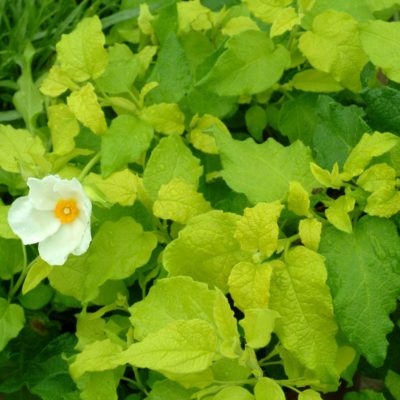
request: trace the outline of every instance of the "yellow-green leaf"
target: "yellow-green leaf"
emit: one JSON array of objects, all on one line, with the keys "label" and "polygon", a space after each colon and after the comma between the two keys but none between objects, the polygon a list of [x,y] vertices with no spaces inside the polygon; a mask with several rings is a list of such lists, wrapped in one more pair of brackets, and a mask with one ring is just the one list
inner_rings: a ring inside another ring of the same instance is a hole
[{"label": "yellow-green leaf", "polygon": [[286,396],[281,386],[275,380],[265,377],[261,377],[257,382],[254,389],[255,399],[258,400],[285,400]]},{"label": "yellow-green leaf", "polygon": [[174,178],[169,183],[162,185],[158,193],[158,197],[153,206],[153,211],[156,216],[163,219],[169,219],[180,223],[185,224],[193,217],[211,210],[211,206],[204,198],[202,194],[197,192],[194,186],[191,185],[179,178]]},{"label": "yellow-green leaf", "polygon": [[8,213],[10,206],[8,206],[0,205],[0,237],[7,239],[18,239],[18,236],[14,234],[14,233],[11,229],[8,223]]},{"label": "yellow-green leaf", "polygon": [[22,294],[24,295],[33,289],[46,278],[48,277],[53,268],[53,267],[48,264],[39,257],[34,261],[29,270],[24,282],[22,289]]},{"label": "yellow-green leaf", "polygon": [[308,193],[299,182],[295,181],[291,181],[289,187],[288,200],[288,209],[292,211],[296,214],[300,216],[307,216],[309,212],[310,202],[309,195]]},{"label": "yellow-green leaf", "polygon": [[155,131],[166,134],[183,134],[185,127],[184,125],[185,117],[177,104],[173,103],[161,103],[159,104],[154,104],[144,108],[140,112],[140,118],[147,122],[153,127]]},{"label": "yellow-green leaf", "polygon": [[388,165],[384,163],[380,163],[372,166],[362,173],[357,180],[357,184],[365,190],[369,192],[373,192],[379,189],[384,186],[390,185],[394,187],[396,183],[396,170]]},{"label": "yellow-green leaf", "polygon": [[104,71],[108,62],[106,49],[104,49],[105,39],[102,29],[100,19],[96,16],[83,19],[77,26],[74,31],[66,35],[64,34],[56,47],[57,53],[57,57],[62,69],[76,82],[81,82],[91,78],[96,80]]},{"label": "yellow-green leaf", "polygon": [[360,35],[364,50],[368,55],[373,64],[381,68],[390,79],[396,82],[400,82],[400,22],[374,20],[376,21],[369,21],[361,26]]},{"label": "yellow-green leaf", "polygon": [[264,22],[270,24],[274,23],[274,22],[282,11],[282,9],[288,6],[292,3],[292,0],[244,0],[244,2],[248,7],[251,12],[258,18]]},{"label": "yellow-green leaf", "polygon": [[245,310],[245,317],[239,323],[242,327],[244,329],[246,341],[246,345],[251,347],[254,349],[262,348],[268,345],[271,339],[271,335],[275,326],[275,320],[280,317],[278,312],[267,308],[253,308]]},{"label": "yellow-green leaf", "polygon": [[48,162],[45,158],[45,148],[40,138],[33,135],[28,131],[24,129],[16,129],[9,125],[0,125],[0,167],[6,171],[14,173],[20,173],[26,176],[34,175],[35,176],[45,173],[46,169],[50,167]]},{"label": "yellow-green leaf", "polygon": [[243,32],[247,30],[260,30],[258,26],[254,20],[249,17],[245,16],[238,16],[228,20],[221,30],[223,34],[229,36],[233,36],[239,33]]},{"label": "yellow-green leaf", "polygon": [[74,137],[78,135],[80,130],[79,124],[74,115],[65,103],[48,106],[48,125],[50,129],[53,148],[53,152],[59,155],[63,155],[72,151],[75,147]]},{"label": "yellow-green leaf", "polygon": [[71,94],[67,99],[68,106],[75,116],[82,124],[90,129],[97,134],[101,134],[106,131],[107,127],[104,113],[99,103],[93,86],[91,83],[87,83],[87,84]]},{"label": "yellow-green leaf", "polygon": [[206,114],[201,117],[195,115],[192,120],[190,126],[191,129],[188,136],[189,140],[195,148],[209,154],[218,154],[218,149],[215,140],[214,136],[212,134],[212,129],[217,129],[218,131],[230,136],[230,132],[223,122],[218,118],[208,114]]},{"label": "yellow-green leaf", "polygon": [[371,134],[365,133],[357,145],[353,149],[349,155],[342,169],[353,176],[357,176],[361,174],[365,168],[373,158],[383,155],[390,150],[400,142],[400,138],[390,133],[385,133],[375,132]]},{"label": "yellow-green leaf", "polygon": [[294,26],[300,24],[300,19],[296,11],[293,7],[286,7],[281,10],[276,17],[273,22],[270,33],[270,36],[273,37],[281,35],[286,32],[291,30]]},{"label": "yellow-green leaf", "polygon": [[343,185],[343,181],[340,173],[339,172],[339,168],[336,162],[333,167],[332,172],[327,171],[314,163],[310,164],[311,171],[315,179],[324,186],[330,188],[334,188],[338,189]]},{"label": "yellow-green leaf", "polygon": [[343,195],[338,198],[325,210],[325,214],[329,222],[333,225],[338,229],[345,232],[350,233],[352,232],[352,225],[351,220],[348,213],[354,209],[355,203],[355,199],[347,195]]},{"label": "yellow-green leaf", "polygon": [[307,389],[299,393],[298,400],[322,400],[320,393],[319,393],[314,390],[310,389]]},{"label": "yellow-green leaf", "polygon": [[56,97],[60,95],[69,89],[72,90],[76,90],[80,87],[74,83],[67,73],[63,71],[59,65],[54,65],[50,70],[48,74],[42,83],[40,87],[40,91],[47,96]]},{"label": "yellow-green leaf", "polygon": [[128,169],[124,169],[124,170],[116,172],[104,179],[99,174],[91,173],[85,178],[84,183],[85,189],[90,197],[94,201],[105,202],[111,204],[115,204],[117,203],[123,206],[128,206],[133,205],[136,199],[137,187],[137,178],[135,174]]},{"label": "yellow-green leaf", "polygon": [[270,263],[265,263],[258,265],[244,261],[237,264],[233,267],[228,280],[229,291],[234,301],[236,307],[243,311],[252,308],[268,308],[270,281],[273,267],[275,263],[280,261],[273,261]]},{"label": "yellow-green leaf", "polygon": [[335,366],[337,351],[336,337],[337,327],[333,312],[332,300],[329,288],[326,283],[327,273],[323,257],[319,254],[302,246],[298,246],[291,249],[286,253],[284,261],[280,266],[273,269],[270,291],[270,308],[278,312],[282,318],[277,319],[275,330],[283,346],[295,360],[314,373],[316,378],[324,382],[329,382],[338,378]]},{"label": "yellow-green leaf", "polygon": [[279,227],[277,221],[284,206],[278,201],[275,202],[269,203],[260,202],[255,206],[251,208],[245,208],[243,216],[238,223],[235,237],[239,242],[242,249],[247,251],[258,252],[269,258],[276,250],[278,246]]},{"label": "yellow-green leaf", "polygon": [[319,93],[323,92],[327,93],[339,91],[343,89],[341,85],[329,74],[325,72],[315,69],[309,69],[297,73],[288,84],[289,86],[299,90]]},{"label": "yellow-green leaf", "polygon": [[308,218],[300,221],[299,224],[299,231],[300,239],[304,246],[312,250],[317,251],[320,243],[322,227],[322,223],[314,218]]},{"label": "yellow-green leaf", "polygon": [[388,218],[400,211],[400,193],[392,184],[388,184],[381,187],[374,192],[369,196],[367,200],[367,204],[364,210],[367,214],[374,216],[380,216],[378,217]]},{"label": "yellow-green leaf", "polygon": [[312,31],[305,32],[300,39],[299,45],[300,49],[307,58],[313,67],[329,74],[346,88],[356,92],[361,91],[360,74],[364,66],[368,62],[368,58],[361,45],[359,34],[358,22],[346,13],[329,10],[320,14],[314,19]]},{"label": "yellow-green leaf", "polygon": [[187,32],[191,30],[198,31],[208,30],[212,28],[211,15],[211,10],[201,4],[200,0],[193,0],[185,2],[178,2],[177,5],[178,16],[179,32]]}]

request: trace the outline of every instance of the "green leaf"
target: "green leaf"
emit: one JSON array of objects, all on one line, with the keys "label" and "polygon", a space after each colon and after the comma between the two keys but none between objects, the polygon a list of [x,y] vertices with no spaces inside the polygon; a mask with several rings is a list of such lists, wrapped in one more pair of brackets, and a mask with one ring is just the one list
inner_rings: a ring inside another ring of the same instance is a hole
[{"label": "green leaf", "polygon": [[320,246],[320,252],[325,256],[329,275],[329,284],[333,297],[336,318],[342,331],[350,342],[372,365],[377,366],[381,365],[385,358],[387,346],[386,334],[392,330],[393,324],[388,316],[396,307],[396,300],[400,292],[400,280],[398,264],[400,257],[400,240],[395,226],[391,221],[367,216],[362,218],[355,226],[352,234],[343,233],[331,227],[326,229],[323,233]]},{"label": "green leaf", "polygon": [[52,97],[56,97],[60,95],[69,89],[71,90],[75,90],[79,89],[79,86],[73,82],[66,72],[58,65],[53,65],[49,71],[46,77],[42,82],[40,87],[40,91],[45,95]]},{"label": "green leaf", "polygon": [[163,43],[158,54],[156,63],[147,81],[148,82],[156,81],[160,84],[153,90],[149,94],[147,98],[151,103],[178,103],[189,90],[192,78],[190,70],[184,50],[180,42],[174,33],[170,32]]},{"label": "green leaf", "polygon": [[312,160],[310,150],[300,142],[284,147],[272,138],[261,144],[256,144],[253,140],[237,141],[217,132],[215,134],[218,147],[220,151],[223,168],[222,175],[227,184],[234,190],[244,194],[253,202],[283,200],[288,193],[290,181],[298,181],[309,192],[317,184],[310,171],[309,164]]},{"label": "green leaf", "polygon": [[139,72],[139,62],[127,45],[117,43],[108,49],[108,57],[109,61],[105,70],[100,77],[96,79],[96,84],[101,90],[110,94],[129,93],[130,89],[136,78]]},{"label": "green leaf", "polygon": [[53,148],[53,152],[59,155],[64,155],[74,150],[75,146],[74,138],[79,134],[80,130],[79,124],[71,110],[63,103],[53,105],[48,106],[48,125],[50,129]]},{"label": "green leaf", "polygon": [[311,389],[307,389],[299,393],[298,400],[322,400],[321,394]]},{"label": "green leaf", "polygon": [[0,205],[0,237],[6,239],[18,239],[18,238],[11,229],[8,222],[8,214],[10,207],[11,206],[6,206]]},{"label": "green leaf", "polygon": [[393,184],[389,184],[383,186],[375,191],[368,197],[366,207],[365,205],[364,211],[368,214],[372,216],[376,216],[384,218],[389,218],[400,211],[400,193]]},{"label": "green leaf", "polygon": [[100,175],[93,173],[88,174],[83,182],[85,190],[89,197],[94,201],[99,201],[106,202],[108,205],[117,203],[123,206],[129,206],[133,205],[136,199],[137,189],[137,176],[128,169],[124,169],[124,170],[116,172],[104,179]]},{"label": "green leaf", "polygon": [[99,286],[110,279],[123,279],[132,275],[136,269],[147,263],[157,243],[155,235],[149,232],[143,232],[142,227],[131,218],[125,217],[116,222],[107,222],[102,225],[94,238],[88,251],[82,257],[70,256],[64,265],[53,269],[49,277],[50,282],[53,287],[65,295],[72,296],[84,303],[94,299],[98,294]]},{"label": "green leaf", "polygon": [[178,238],[168,244],[164,252],[163,259],[164,266],[171,276],[181,275],[187,275],[196,280],[208,283],[209,285],[217,287],[226,292],[228,288],[228,279],[230,272],[234,265],[248,257],[249,256],[240,249],[239,243],[235,240],[234,235],[239,217],[235,214],[214,210],[192,218],[185,227],[179,233]]},{"label": "green leaf", "polygon": [[8,239],[0,238],[0,278],[4,280],[8,280],[12,278],[14,274],[19,273],[22,269],[24,264],[24,260],[22,248],[22,244],[20,240]]},{"label": "green leaf", "polygon": [[64,34],[56,46],[57,54],[57,58],[61,65],[61,68],[75,81],[80,82],[85,81],[91,78],[96,80],[104,71],[108,62],[106,50],[104,48],[105,38],[102,32],[100,19],[96,16],[83,19],[77,26],[74,31],[66,35]]},{"label": "green leaf", "polygon": [[185,116],[182,112],[177,104],[173,103],[160,103],[158,104],[154,104],[144,108],[140,112],[140,118],[145,121],[154,128],[155,131],[169,135],[174,134],[181,134],[184,132],[185,128],[184,124],[185,120]]},{"label": "green leaf", "polygon": [[18,300],[22,306],[26,309],[31,310],[38,310],[42,308],[49,303],[54,294],[54,290],[49,286],[41,283],[37,286],[27,294],[19,295]]},{"label": "green leaf", "polygon": [[335,367],[337,348],[335,337],[337,329],[333,313],[332,301],[329,290],[326,284],[327,274],[322,256],[302,246],[298,246],[288,251],[285,257],[285,262],[275,266],[271,280],[270,297],[270,308],[278,312],[282,317],[276,321],[276,332],[284,348],[290,352],[296,360],[313,372],[323,382],[335,382],[337,378]]},{"label": "green leaf", "polygon": [[377,130],[390,132],[400,135],[400,115],[398,112],[400,105],[400,92],[393,88],[386,86],[367,90],[363,97],[367,105],[366,110],[367,119],[372,128]]},{"label": "green leaf", "polygon": [[255,349],[262,348],[268,345],[271,339],[271,335],[275,326],[275,320],[280,317],[278,312],[265,308],[252,308],[245,310],[245,317],[239,323],[244,329],[246,341],[246,345]]},{"label": "green leaf", "polygon": [[120,380],[121,375],[120,368],[115,370],[109,370],[97,372],[87,372],[77,380],[77,387],[81,390],[79,399],[83,400],[90,400],[94,399],[99,400],[118,400],[117,388]]},{"label": "green leaf", "polygon": [[258,381],[254,388],[255,400],[268,400],[272,398],[275,400],[285,400],[285,394],[282,388],[277,382],[270,378],[262,377]]},{"label": "green leaf", "polygon": [[327,96],[319,96],[317,104],[317,108],[320,119],[315,128],[312,140],[312,147],[316,155],[315,160],[321,167],[331,169],[336,162],[341,168],[353,148],[359,141],[364,133],[370,132],[370,128],[363,120],[364,111],[360,108],[356,106],[343,106]]},{"label": "green leaf", "polygon": [[299,25],[300,21],[300,18],[296,11],[293,7],[286,7],[281,10],[276,17],[272,24],[270,34],[270,38],[281,35],[287,31],[291,31],[294,26]]},{"label": "green leaf", "polygon": [[345,394],[344,400],[385,400],[385,396],[380,392],[375,391],[371,390],[361,390],[363,391],[355,392],[349,392]]},{"label": "green leaf", "polygon": [[251,12],[258,18],[264,22],[269,24],[273,23],[282,11],[283,8],[291,4],[292,0],[245,0],[244,2],[248,7]]},{"label": "green leaf", "polygon": [[193,390],[183,388],[182,386],[175,382],[167,380],[163,380],[161,381],[157,381],[152,387],[152,389],[148,396],[148,400],[190,400]]},{"label": "green leaf", "polygon": [[32,78],[31,67],[32,58],[35,54],[35,50],[29,42],[22,56],[22,72],[17,82],[18,86],[18,91],[16,91],[13,97],[13,102],[16,109],[22,116],[28,129],[32,131],[36,128],[36,121],[38,114],[42,112],[43,108],[43,98]]},{"label": "green leaf", "polygon": [[[304,33],[300,38],[299,47],[302,52],[307,58],[312,66],[318,70],[331,74],[333,78],[346,88],[356,92],[361,91],[360,75],[362,70],[368,59],[361,45],[358,24],[351,16],[345,13],[329,10],[318,15],[313,22],[313,30]],[[340,31],[331,28],[340,26]]]},{"label": "green leaf", "polygon": [[111,125],[102,139],[101,150],[101,166],[103,175],[107,177],[113,172],[126,166],[128,163],[137,162],[148,148],[153,137],[153,130],[150,125],[136,117],[131,115],[120,115],[112,120]]},{"label": "green leaf", "polygon": [[243,261],[238,263],[233,267],[228,280],[229,291],[234,301],[236,307],[243,311],[253,308],[265,308],[268,306],[269,296],[270,282],[273,268],[276,261],[256,265],[250,262]]},{"label": "green leaf", "polygon": [[360,36],[363,48],[369,57],[373,64],[382,69],[388,78],[396,82],[400,82],[400,69],[399,65],[400,61],[399,53],[400,49],[399,43],[400,37],[400,22],[390,22],[375,20],[377,21],[369,21],[361,26],[360,32]]},{"label": "green leaf", "polygon": [[69,108],[75,116],[77,120],[97,134],[102,134],[107,130],[107,126],[103,110],[100,105],[92,83],[88,83],[77,91],[73,91],[67,99],[67,103]]},{"label": "green leaf", "polygon": [[202,214],[211,210],[211,206],[204,198],[202,194],[197,192],[194,187],[186,183],[185,181],[178,178],[173,178],[169,183],[162,185],[158,193],[157,199],[153,205],[153,212],[155,216],[164,219],[169,219],[180,223],[185,224],[194,216]]},{"label": "green leaf", "polygon": [[290,61],[288,51],[283,47],[279,45],[275,46],[271,39],[267,37],[265,33],[257,31],[249,30],[238,34],[229,39],[226,43],[226,49],[218,59],[213,67],[208,74],[203,77],[197,84],[197,86],[204,86],[209,90],[223,96],[235,96],[245,94],[249,95],[259,93],[269,88],[279,80],[282,75],[284,70],[289,66]]},{"label": "green leaf", "polygon": [[109,339],[98,341],[96,341],[87,345],[76,357],[70,365],[69,369],[72,377],[75,380],[82,376],[85,372],[102,371],[113,369],[118,365],[117,362],[118,356],[122,353],[123,349],[120,345],[114,343]]},{"label": "green leaf", "polygon": [[288,209],[292,211],[297,215],[302,216],[307,216],[309,213],[310,201],[308,192],[304,189],[300,183],[294,181],[290,182],[287,202],[288,204]]},{"label": "green leaf", "polygon": [[349,214],[354,208],[355,204],[355,199],[349,195],[343,195],[338,198],[332,202],[332,204],[325,210],[325,214],[328,221],[338,229],[344,232],[348,233],[352,233],[352,223]]},{"label": "green leaf", "polygon": [[307,69],[299,72],[293,76],[292,80],[288,83],[289,87],[300,90],[308,92],[324,93],[335,92],[339,91],[343,89],[341,85],[329,74],[325,72],[319,70],[313,69]]},{"label": "green leaf", "polygon": [[279,113],[279,122],[278,120],[279,129],[284,135],[288,137],[291,143],[295,142],[296,140],[300,140],[307,145],[311,145],[315,129],[317,124],[321,119],[316,111],[318,102],[318,96],[311,94],[303,94],[291,100],[286,101],[283,105]]},{"label": "green leaf", "polygon": [[385,385],[395,399],[395,400],[399,400],[400,398],[400,375],[395,372],[391,370],[389,370],[386,375],[385,380]]},{"label": "green leaf", "polygon": [[233,399],[238,400],[254,400],[254,396],[247,390],[244,388],[240,386],[228,386],[230,387],[226,387],[219,391],[216,395],[212,397],[212,400],[229,400]]},{"label": "green leaf", "polygon": [[14,129],[12,126],[0,125],[0,167],[6,171],[14,173],[21,173],[25,176],[33,175],[36,176],[41,172],[48,167],[48,163],[44,156],[45,154],[45,149],[41,140],[24,129]]},{"label": "green leaf", "polygon": [[400,139],[391,133],[383,133],[375,132],[372,134],[364,134],[358,144],[352,150],[343,166],[343,170],[352,176],[356,176],[360,175],[373,158],[384,154],[400,143]]},{"label": "green leaf", "polygon": [[180,136],[173,135],[168,137],[161,139],[158,145],[152,152],[145,169],[143,177],[143,184],[149,196],[153,201],[157,198],[158,192],[162,185],[168,183],[174,178],[180,178],[193,186],[197,188],[199,178],[202,174],[202,168],[198,159],[192,155],[191,151],[186,147]]},{"label": "green leaf", "polygon": [[53,267],[48,264],[39,257],[32,262],[25,279],[23,284],[22,291],[23,296],[39,285],[52,271]]},{"label": "green leaf", "polygon": [[10,340],[18,336],[25,323],[25,319],[24,312],[23,308],[19,305],[15,304],[9,304],[7,300],[0,298],[0,351],[2,351]]},{"label": "green leaf", "polygon": [[322,223],[318,220],[314,218],[309,218],[303,219],[299,222],[299,233],[300,239],[304,246],[312,250],[317,251],[319,246],[321,235],[322,227]]},{"label": "green leaf", "polygon": [[217,346],[217,337],[211,324],[203,320],[195,319],[186,321],[184,320],[172,322],[163,328],[156,332],[148,335],[141,342],[132,344],[119,358],[121,364],[127,362],[137,367],[151,369],[163,372],[181,374],[188,374],[203,371],[211,365],[212,361],[216,354]]},{"label": "green leaf", "polygon": [[245,118],[246,126],[251,135],[258,141],[262,141],[263,137],[263,132],[267,125],[267,117],[265,109],[257,105],[253,105],[248,109],[246,111]]},{"label": "green leaf", "polygon": [[[216,299],[216,292],[210,289],[203,283],[195,281],[188,277],[181,276],[158,280],[151,288],[148,294],[144,300],[135,303],[130,308],[131,315],[130,319],[135,329],[134,334],[136,339],[141,340],[145,338],[148,334],[156,332],[168,324],[177,320],[183,320],[202,319],[212,324],[214,320],[213,310]],[[150,314],[154,315],[154,318],[147,318]]]}]

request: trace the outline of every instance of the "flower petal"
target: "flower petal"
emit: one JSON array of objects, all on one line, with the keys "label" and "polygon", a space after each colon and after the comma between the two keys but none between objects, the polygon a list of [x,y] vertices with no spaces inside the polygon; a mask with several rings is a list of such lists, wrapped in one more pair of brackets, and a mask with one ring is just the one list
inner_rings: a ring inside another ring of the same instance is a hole
[{"label": "flower petal", "polygon": [[92,239],[91,232],[90,224],[88,224],[84,233],[82,240],[78,246],[73,250],[72,254],[78,256],[86,252],[89,246]]},{"label": "flower petal", "polygon": [[24,244],[30,244],[39,242],[54,234],[59,228],[61,224],[59,220],[54,215],[53,211],[36,210],[26,195],[15,200],[11,206],[8,215],[8,221],[11,228],[16,235],[19,236]]},{"label": "flower petal", "polygon": [[27,183],[30,189],[28,197],[36,209],[41,210],[54,210],[56,202],[59,198],[59,194],[54,191],[54,187],[59,180],[61,179],[57,176],[51,175],[42,179],[32,178],[28,178]]},{"label": "flower petal", "polygon": [[79,247],[84,237],[86,225],[82,223],[81,219],[76,219],[73,223],[61,225],[58,231],[41,242],[39,244],[39,253],[42,259],[51,265],[63,265],[66,261],[69,254]]}]

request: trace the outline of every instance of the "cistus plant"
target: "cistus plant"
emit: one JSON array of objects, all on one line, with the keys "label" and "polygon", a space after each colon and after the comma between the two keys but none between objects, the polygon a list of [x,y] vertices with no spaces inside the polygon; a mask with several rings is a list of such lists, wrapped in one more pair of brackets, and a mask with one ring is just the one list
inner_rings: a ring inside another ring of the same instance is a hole
[{"label": "cistus plant", "polygon": [[29,399],[223,400],[322,399],[326,394],[347,391],[346,399],[400,399],[400,336],[398,299],[400,295],[399,181],[400,169],[400,108],[399,3],[395,0],[246,0],[122,1],[123,22],[113,23],[114,16],[85,18],[56,44],[55,64],[35,83],[35,97],[24,98],[26,129],[0,125],[0,181],[5,195],[0,210],[0,392]]}]

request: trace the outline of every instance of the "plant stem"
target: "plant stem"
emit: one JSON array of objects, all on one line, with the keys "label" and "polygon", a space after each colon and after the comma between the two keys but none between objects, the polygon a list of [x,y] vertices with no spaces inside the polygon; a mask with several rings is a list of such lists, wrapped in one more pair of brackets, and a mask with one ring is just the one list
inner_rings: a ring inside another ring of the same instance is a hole
[{"label": "plant stem", "polygon": [[83,180],[90,171],[94,166],[100,159],[101,157],[101,153],[99,152],[88,162],[80,174],[78,178],[78,179],[81,183]]},{"label": "plant stem", "polygon": [[36,259],[36,258],[28,265],[25,245],[21,242],[23,255],[23,267],[19,277],[16,283],[10,287],[10,292],[9,290],[8,298],[9,302],[11,302],[13,298],[18,291],[20,289],[31,266]]}]

